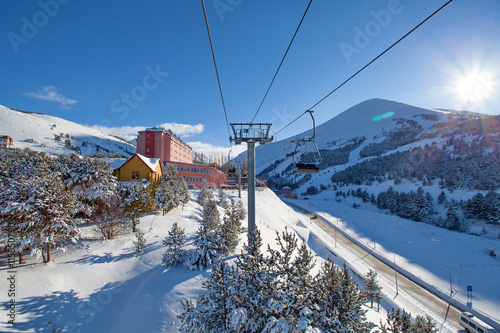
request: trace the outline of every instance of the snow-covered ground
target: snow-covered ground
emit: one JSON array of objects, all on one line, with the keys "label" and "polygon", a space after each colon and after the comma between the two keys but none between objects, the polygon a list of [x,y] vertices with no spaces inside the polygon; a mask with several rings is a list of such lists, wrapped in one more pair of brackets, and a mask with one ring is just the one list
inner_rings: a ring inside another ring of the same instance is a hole
[{"label": "snow-covered ground", "polygon": [[[201,282],[209,276],[210,271],[190,271],[183,266],[168,268],[160,264],[164,250],[162,241],[175,221],[186,230],[187,240],[186,249],[192,249],[193,236],[198,226],[201,209],[194,199],[183,208],[178,207],[164,216],[159,212],[142,216],[139,228],[146,232],[147,247],[140,257],[133,254],[134,234],[128,233],[110,241],[100,240],[92,231],[92,226],[84,226],[83,230],[87,237],[79,246],[70,247],[66,253],[54,252],[51,264],[40,264],[40,259],[27,258],[27,264],[16,268],[16,326],[7,326],[6,308],[2,308],[0,332],[52,332],[54,328],[61,328],[65,332],[176,332],[179,324],[177,317],[182,311],[181,301],[187,298],[195,300],[203,290]],[[446,292],[448,284],[448,268],[444,246],[430,239],[438,239],[449,248],[453,285],[457,290],[456,299],[463,300],[465,284],[474,285],[473,307],[499,320],[500,297],[498,285],[500,269],[499,260],[488,256],[483,250],[487,247],[500,251],[499,241],[455,233],[422,224],[407,222],[396,217],[353,209],[343,204],[320,200],[302,201],[306,208],[317,211],[320,216],[340,225],[350,233],[358,235],[362,242],[373,245],[372,232],[374,223],[378,224],[375,230],[376,252],[390,256],[397,245],[398,264]],[[303,215],[295,211],[266,189],[256,194],[256,223],[262,234],[264,244],[275,244],[275,231],[293,230],[306,241],[317,256],[316,270],[332,254],[328,249],[334,241]],[[365,274],[369,268],[350,257],[346,251],[336,247],[335,263],[342,265],[344,258],[358,274]],[[427,314],[426,309],[399,296],[396,304],[411,312],[413,316]],[[382,305],[387,308],[393,307],[394,285],[389,281],[380,281],[387,296]],[[387,316],[384,308],[379,312],[368,310],[368,319],[377,324]],[[2,255],[1,280],[7,277],[6,258]],[[7,283],[0,283],[2,302],[5,298]],[[196,198],[198,191],[190,191],[191,199]],[[454,332],[446,324],[442,332]],[[237,192],[229,192],[229,198],[236,198]],[[247,203],[246,192],[242,192],[243,202]],[[242,235],[238,254],[246,236]],[[397,244],[412,239],[412,244]]]},{"label": "snow-covered ground", "polygon": [[[399,217],[377,212],[375,207],[366,211],[359,199],[360,208],[354,209],[350,201],[338,202],[319,196],[311,196],[306,200],[290,200],[295,204],[315,213],[325,220],[341,229],[345,233],[363,244],[365,248],[378,257],[382,257],[392,264],[395,252],[397,265],[414,276],[417,280],[434,288],[444,296],[450,295],[450,273],[453,293],[452,302],[461,304],[500,323],[500,258],[490,256],[488,248],[498,254],[500,250],[500,241],[498,237],[490,238],[456,232],[426,224],[405,220]],[[498,235],[500,228],[489,225],[489,234]],[[473,288],[472,298],[468,298],[467,291],[468,284]],[[477,230],[482,227],[474,226]]]}]

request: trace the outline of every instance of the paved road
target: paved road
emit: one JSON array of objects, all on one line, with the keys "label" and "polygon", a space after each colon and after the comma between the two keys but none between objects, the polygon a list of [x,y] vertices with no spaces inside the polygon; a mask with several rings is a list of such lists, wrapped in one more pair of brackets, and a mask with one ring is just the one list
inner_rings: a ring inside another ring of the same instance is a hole
[{"label": "paved road", "polygon": [[[460,327],[458,323],[461,311],[436,296],[399,273],[397,273],[398,289],[403,291],[421,304],[425,304],[427,308],[438,316],[441,320],[438,327],[445,321],[458,331]],[[316,224],[329,235],[334,239],[336,234],[336,241],[343,246],[347,248],[381,276],[390,281],[395,281],[394,267],[387,265],[378,259],[343,235],[341,231],[335,232],[335,228],[320,218],[312,218],[313,214],[307,212],[305,215],[310,217],[312,221]],[[302,214],[305,210],[292,204],[287,203],[299,210]]]}]

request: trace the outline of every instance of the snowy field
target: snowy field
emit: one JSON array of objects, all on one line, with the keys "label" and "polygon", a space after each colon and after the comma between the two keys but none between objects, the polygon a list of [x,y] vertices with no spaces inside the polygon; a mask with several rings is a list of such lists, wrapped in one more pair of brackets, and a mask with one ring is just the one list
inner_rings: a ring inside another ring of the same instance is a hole
[{"label": "snowy field", "polygon": [[[139,256],[134,255],[133,234],[129,233],[109,241],[100,240],[93,232],[91,226],[84,226],[83,230],[87,237],[77,246],[70,247],[66,253],[54,252],[51,264],[41,264],[41,259],[28,257],[26,264],[16,268],[16,326],[6,326],[6,313],[2,314],[0,332],[52,332],[60,328],[65,332],[176,332],[179,325],[178,315],[182,312],[181,301],[187,298],[197,300],[200,293],[204,291],[200,283],[209,276],[210,271],[190,271],[183,266],[168,268],[160,264],[164,249],[162,241],[176,220],[185,231],[187,236],[186,250],[193,249],[192,239],[198,227],[201,208],[195,201],[198,191],[190,191],[192,200],[183,208],[177,207],[164,217],[159,211],[142,217],[138,228],[146,232],[147,246],[144,253]],[[483,250],[488,247],[500,251],[499,241],[461,234],[418,223],[403,223],[396,217],[370,212],[367,219],[367,212],[332,202],[308,200],[302,202],[308,210],[313,210],[333,223],[339,223],[343,229],[359,238],[369,246],[373,246],[372,231],[375,222],[376,252],[384,256],[392,256],[393,248],[402,241],[412,240],[411,244],[402,244],[397,247],[398,263],[444,292],[449,291],[448,268],[444,246],[430,239],[438,239],[449,247],[453,287],[457,289],[456,300],[466,303],[465,286],[471,283],[474,287],[473,308],[499,320],[500,296],[498,285],[500,269],[499,259],[488,256]],[[332,253],[328,250],[334,241],[310,221],[308,217],[298,213],[286,205],[268,189],[256,194],[256,223],[262,234],[264,246],[275,244],[275,231],[294,230],[300,238],[305,240],[317,256],[316,270]],[[392,281],[380,281],[387,295],[382,304],[385,308],[400,306],[411,312],[413,316],[429,314],[424,307],[402,297],[396,299],[396,305],[392,301],[395,291]],[[343,257],[358,274],[365,274],[369,268],[336,247],[335,264],[343,265]],[[384,308],[379,311],[368,310],[368,319],[377,324],[387,316]],[[2,256],[2,281],[7,275],[4,256]],[[457,332],[445,324],[441,332]],[[6,283],[1,283],[2,297],[6,295]],[[228,192],[228,198],[235,198],[237,192]],[[238,253],[247,235],[242,235]],[[242,192],[242,199],[246,207],[246,192]]]}]

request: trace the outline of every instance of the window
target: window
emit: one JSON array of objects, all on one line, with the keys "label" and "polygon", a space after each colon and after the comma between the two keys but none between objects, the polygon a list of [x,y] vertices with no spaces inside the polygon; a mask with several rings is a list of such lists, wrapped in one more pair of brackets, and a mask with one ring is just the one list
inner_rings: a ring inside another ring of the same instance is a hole
[{"label": "window", "polygon": [[147,147],[146,152],[149,152],[149,148],[148,149]]},{"label": "window", "polygon": [[140,175],[138,171],[133,171],[132,174],[132,179],[140,179]]},{"label": "window", "polygon": [[150,138],[150,135],[148,133],[147,138]]},{"label": "window", "polygon": [[159,153],[156,153],[156,156],[159,156]]},{"label": "window", "polygon": [[141,143],[144,143],[144,140],[141,140]]},{"label": "window", "polygon": [[144,150],[144,147],[139,148],[142,150]]},{"label": "window", "polygon": [[151,143],[149,141],[145,144],[149,145]]},{"label": "window", "polygon": [[141,136],[144,137],[144,133],[141,133]]}]

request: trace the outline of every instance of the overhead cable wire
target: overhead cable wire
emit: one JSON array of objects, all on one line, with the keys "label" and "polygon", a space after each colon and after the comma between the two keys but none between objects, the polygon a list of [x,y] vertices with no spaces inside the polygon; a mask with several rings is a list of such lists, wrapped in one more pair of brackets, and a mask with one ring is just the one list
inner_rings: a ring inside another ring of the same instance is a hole
[{"label": "overhead cable wire", "polygon": [[301,117],[310,110],[311,110],[322,102],[339,89],[356,76],[373,63],[395,46],[412,33],[434,16],[443,9],[450,4],[454,0],[450,0],[430,15],[420,23],[390,46],[368,63],[338,86],[306,111],[302,114],[293,120],[274,134],[275,135],[279,133]]},{"label": "overhead cable wire", "polygon": [[256,112],[250,123],[251,124],[252,124],[260,110],[272,86],[283,63],[299,30],[304,19],[313,0],[310,0],[310,1],[298,25],[295,32],[281,61],[277,69],[271,82],[268,87],[266,92]]},{"label": "overhead cable wire", "polygon": [[204,2],[204,0],[201,0],[203,8],[204,16],[208,35],[210,43],[213,60],[217,78],[219,90],[221,98],[226,123],[228,131],[229,137],[231,136],[231,132],[229,127],[229,123],[227,113],[224,99],[221,84],[215,55],[209,26],[206,9]]}]

